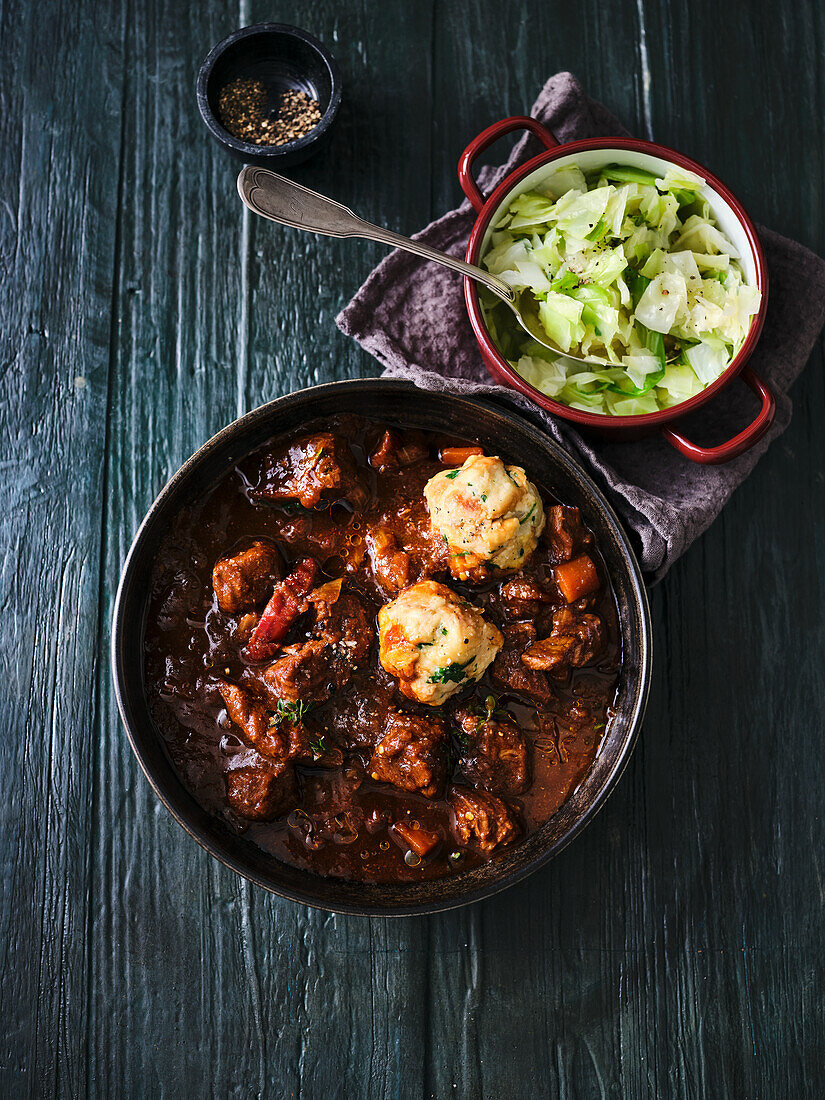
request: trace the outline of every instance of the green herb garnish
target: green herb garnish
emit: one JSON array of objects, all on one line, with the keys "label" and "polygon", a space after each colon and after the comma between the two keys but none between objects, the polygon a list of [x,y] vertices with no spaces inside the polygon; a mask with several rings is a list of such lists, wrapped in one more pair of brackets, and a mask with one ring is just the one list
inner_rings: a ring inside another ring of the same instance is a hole
[{"label": "green herb garnish", "polygon": [[534,503],[529,511],[520,521],[520,525],[522,525],[528,521],[532,515],[536,508],[536,504]]},{"label": "green herb garnish", "polygon": [[478,704],[472,708],[471,712],[485,724],[492,719],[504,719],[509,717],[507,710],[503,707],[499,705],[499,700],[495,695],[491,694],[485,698],[483,706]]},{"label": "green herb garnish", "polygon": [[454,479],[458,476],[459,470],[456,469],[446,474],[445,477],[450,480]]},{"label": "green herb garnish", "polygon": [[296,724],[301,721],[306,714],[313,709],[314,703],[301,700],[291,703],[278,699],[276,710],[269,720],[269,727],[276,727],[285,722]]},{"label": "green herb garnish", "polygon": [[462,663],[454,662],[447,666],[437,668],[428,678],[428,683],[461,683],[466,677],[465,671],[475,658],[471,657],[467,662]]},{"label": "green herb garnish", "polygon": [[315,740],[309,740],[309,747],[313,753],[313,757],[316,758],[324,754],[329,750],[323,735],[319,735]]}]

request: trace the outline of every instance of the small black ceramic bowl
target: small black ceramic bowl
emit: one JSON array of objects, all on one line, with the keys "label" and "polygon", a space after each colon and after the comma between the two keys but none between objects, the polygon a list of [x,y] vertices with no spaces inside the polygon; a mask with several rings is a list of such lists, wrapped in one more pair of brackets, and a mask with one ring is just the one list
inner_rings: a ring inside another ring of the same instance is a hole
[{"label": "small black ceramic bowl", "polygon": [[[434,912],[474,902],[511,885],[548,863],[595,815],[618,780],[630,756],[643,717],[651,674],[651,627],[645,590],[637,561],[611,507],[587,474],[561,447],[522,416],[493,402],[421,390],[401,380],[365,379],[327,384],[291,394],[250,412],[218,433],[184,464],[158,496],[139,529],[124,566],[114,612],[111,661],[120,713],[138,762],[161,801],[193,839],[229,868],[276,894],[330,911],[387,916]],[[615,710],[594,763],[580,785],[545,825],[489,863],[446,878],[409,883],[367,883],[320,876],[277,860],[199,805],[177,774],[151,716],[143,681],[144,640],[153,563],[160,543],[181,510],[199,500],[242,459],[274,437],[342,413],[352,413],[403,426],[472,437],[506,461],[521,464],[565,502],[579,506],[598,543],[617,600],[623,653]]]},{"label": "small black ceramic bowl", "polygon": [[[327,146],[341,99],[341,77],[335,60],[322,43],[300,28],[282,24],[258,24],[238,30],[215,46],[203,62],[197,78],[197,99],[201,116],[213,136],[222,147],[243,161],[275,169],[299,164]],[[318,101],[322,114],[320,122],[305,137],[280,145],[257,145],[240,140],[228,132],[221,123],[218,108],[220,94],[224,87],[237,78],[260,79],[272,99],[285,91],[302,91]]]}]

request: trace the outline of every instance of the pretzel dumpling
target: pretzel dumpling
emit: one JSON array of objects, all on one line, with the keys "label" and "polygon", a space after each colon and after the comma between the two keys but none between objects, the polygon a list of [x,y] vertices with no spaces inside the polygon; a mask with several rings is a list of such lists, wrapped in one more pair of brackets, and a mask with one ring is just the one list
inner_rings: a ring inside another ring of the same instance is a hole
[{"label": "pretzel dumpling", "polygon": [[469,683],[479,680],[502,646],[504,638],[494,625],[485,621],[480,611],[459,597],[447,586],[426,579],[403,590],[397,598],[380,609],[378,618],[379,626],[380,660],[385,670],[398,679],[399,690],[408,698],[436,707]]},{"label": "pretzel dumpling", "polygon": [[522,567],[534,549],[545,524],[545,515],[539,494],[521,467],[507,466],[497,457],[475,455],[468,458],[459,469],[441,471],[429,480],[424,489],[432,527],[441,534],[450,551],[450,570],[460,580],[483,579],[493,570],[514,570]]}]

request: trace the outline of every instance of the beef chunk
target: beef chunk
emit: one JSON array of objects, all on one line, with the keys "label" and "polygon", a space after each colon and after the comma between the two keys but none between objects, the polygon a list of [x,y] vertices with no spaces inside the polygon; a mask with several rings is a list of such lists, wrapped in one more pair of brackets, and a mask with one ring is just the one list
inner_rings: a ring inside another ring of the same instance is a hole
[{"label": "beef chunk", "polygon": [[448,798],[454,817],[453,830],[459,845],[473,848],[485,854],[491,853],[494,849],[515,839],[520,831],[513,811],[500,799],[486,792],[474,791],[456,785],[449,790]]},{"label": "beef chunk", "polygon": [[315,615],[314,636],[328,648],[328,658],[331,678],[338,689],[348,681],[354,670],[366,663],[375,632],[373,620],[374,616],[368,612],[356,594],[346,587],[342,591],[339,584],[337,597],[330,599],[314,599]]},{"label": "beef chunk", "polygon": [[293,707],[280,703],[274,710],[269,709],[248,690],[225,682],[220,682],[218,686],[231,720],[242,732],[244,739],[269,761],[280,765],[291,761],[321,767],[339,767],[343,758],[341,751],[326,738],[315,733],[302,721],[300,712]]},{"label": "beef chunk", "polygon": [[446,773],[446,755],[445,751],[446,729],[443,720],[395,712],[390,715],[385,734],[376,747],[367,769],[374,780],[389,783],[406,791],[415,791],[429,798],[435,797],[443,785]]},{"label": "beef chunk", "polygon": [[365,532],[365,540],[376,581],[384,594],[390,598],[409,585],[448,569],[449,550],[440,533],[432,528],[425,498],[421,497],[408,502],[404,500],[376,516],[370,521]]},{"label": "beef chunk", "polygon": [[297,440],[284,451],[268,455],[264,461],[259,484],[249,492],[253,499],[270,501],[297,500],[304,508],[314,508],[323,498],[327,500],[346,499],[356,507],[363,506],[367,494],[359,481],[352,455],[346,442],[330,433],[323,432]]},{"label": "beef chunk", "polygon": [[214,589],[220,610],[232,614],[264,602],[271,590],[273,575],[280,575],[280,556],[274,547],[262,541],[255,541],[245,550],[231,557],[223,557],[215,564],[212,576]]},{"label": "beef chunk", "polygon": [[394,694],[394,682],[381,684],[372,679],[358,683],[355,690],[346,692],[336,698],[336,706],[329,717],[330,729],[341,743],[350,749],[373,750],[384,735],[386,727],[386,714]]},{"label": "beef chunk", "polygon": [[301,720],[282,713],[275,718],[280,719],[279,726],[289,738],[289,758],[296,763],[311,767],[337,769],[342,765],[344,758],[343,752],[329,737],[313,730]]},{"label": "beef chunk", "polygon": [[308,554],[323,562],[336,553],[346,533],[346,529],[339,526],[326,511],[319,511],[292,515],[277,515],[277,537],[295,549],[298,554]]},{"label": "beef chunk", "polygon": [[575,507],[568,507],[561,505],[554,505],[547,510],[547,521],[545,537],[549,542],[553,553],[554,561],[558,563],[571,561],[593,538],[583,525],[579,509]]},{"label": "beef chunk", "polygon": [[551,671],[556,675],[564,674],[570,667],[580,667],[591,661],[603,647],[604,631],[602,621],[598,616],[566,606],[553,615],[553,629],[550,636],[531,645],[522,655],[522,661],[529,669]]},{"label": "beef chunk", "polygon": [[502,625],[505,643],[491,667],[491,677],[498,686],[507,691],[513,691],[528,697],[534,702],[547,702],[555,698],[544,673],[527,667],[522,661],[521,655],[525,647],[535,639],[535,628],[529,623],[515,623]]},{"label": "beef chunk", "polygon": [[284,647],[282,656],[267,668],[262,675],[262,682],[270,697],[295,703],[299,700],[321,702],[329,697],[331,690],[338,690],[348,682],[355,670],[366,662],[374,633],[371,617],[355,593],[345,590],[335,598],[323,599],[324,590],[333,589],[334,583],[319,589],[322,598],[310,599],[315,613],[315,623],[312,629],[312,637],[306,642]]},{"label": "beef chunk", "polygon": [[247,690],[236,685],[221,681],[217,685],[231,721],[242,731],[244,740],[262,754],[275,761],[284,762],[289,758],[289,741],[284,732],[270,724],[271,715],[263,703]]},{"label": "beef chunk", "polygon": [[551,591],[535,577],[520,572],[501,584],[495,597],[496,605],[508,619],[533,621],[547,616],[560,602],[554,584]]},{"label": "beef chunk", "polygon": [[302,701],[322,702],[329,697],[327,653],[327,646],[319,640],[312,639],[306,642],[284,647],[282,651],[282,656],[265,669],[261,677],[263,685],[272,700],[284,700],[291,703]]},{"label": "beef chunk", "polygon": [[251,820],[268,821],[289,812],[299,802],[299,792],[295,770],[289,763],[276,766],[261,763],[260,765],[247,766],[231,770],[226,773],[227,796],[229,804],[236,814]]},{"label": "beef chunk", "polygon": [[289,575],[276,585],[272,595],[243,651],[244,659],[257,662],[271,658],[277,650],[292,624],[307,607],[307,596],[314,582],[318,567],[313,558],[306,558],[297,564]]},{"label": "beef chunk", "polygon": [[380,524],[373,529],[368,531],[366,540],[375,579],[384,593],[393,595],[398,593],[410,583],[412,565],[409,554],[399,548],[396,538]]},{"label": "beef chunk", "polygon": [[529,781],[528,755],[526,742],[516,722],[508,715],[481,716],[466,706],[458,710],[455,715],[461,732],[468,743],[468,749],[461,762],[461,772],[471,784],[497,795],[517,795],[525,790]]},{"label": "beef chunk", "polygon": [[218,687],[231,720],[242,732],[245,741],[270,760],[279,763],[284,763],[299,754],[308,737],[303,730],[298,730],[297,723],[278,721],[273,713],[247,689],[225,682],[219,682]]},{"label": "beef chunk", "polygon": [[411,465],[427,457],[428,449],[422,438],[418,438],[418,433],[408,432],[402,434],[389,428],[384,433],[376,449],[370,456],[370,465],[382,473],[395,469]]}]

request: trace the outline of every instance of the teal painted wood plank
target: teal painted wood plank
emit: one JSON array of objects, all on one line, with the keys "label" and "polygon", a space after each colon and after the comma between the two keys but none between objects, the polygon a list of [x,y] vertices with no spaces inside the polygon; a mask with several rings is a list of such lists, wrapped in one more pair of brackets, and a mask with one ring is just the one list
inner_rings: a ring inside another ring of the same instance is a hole
[{"label": "teal painted wood plank", "polygon": [[[11,635],[0,659],[11,688],[0,744],[5,773],[18,779],[0,813],[2,1009],[0,1085],[6,1095],[425,1097],[815,1095],[825,1054],[822,765],[825,515],[811,500],[825,485],[823,349],[794,388],[795,420],[704,538],[652,595],[659,661],[644,735],[624,779],[594,824],[542,874],[479,906],[430,918],[383,921],[325,915],[270,897],[227,872],[191,843],[149,792],[119,727],[108,674],[108,623],[118,573],[130,539],[152,497],[185,457],[239,412],[302,385],[377,371],[374,362],[333,327],[334,316],[382,254],[378,246],[314,239],[245,217],[234,194],[235,165],[207,140],[194,106],[193,78],[208,47],[240,23],[266,19],[300,22],[334,48],[345,77],[345,100],[330,156],[296,170],[296,177],[396,230],[412,232],[460,198],[454,165],[467,140],[495,118],[527,109],[547,74],[569,67],[634,130],[686,150],[728,180],[758,218],[824,252],[822,118],[825,105],[825,15],[814,1],[737,9],[687,1],[501,5],[486,1],[318,3],[301,13],[285,3],[166,5],[140,0],[87,7],[52,0],[36,19],[19,3],[5,6],[0,21],[7,62],[0,74],[0,255],[4,276],[0,424],[7,489],[0,591]],[[36,47],[45,24],[57,53]]]},{"label": "teal painted wood plank", "polygon": [[118,12],[101,12],[94,29],[99,53],[83,84],[76,79],[75,58],[93,33],[88,14],[70,6],[55,10],[45,24],[32,6],[11,3],[2,9],[3,64],[0,73],[0,266],[0,314],[0,466],[3,470],[0,595],[5,630],[0,669],[6,692],[0,716],[0,758],[7,791],[0,808],[2,887],[0,894],[0,996],[3,1024],[0,1039],[0,1066],[4,1095],[76,1094],[85,1088],[89,978],[87,895],[93,871],[87,846],[91,830],[94,682],[98,649],[101,513],[110,333],[110,291],[114,259],[122,77],[119,62],[122,18]]},{"label": "teal painted wood plank", "polygon": [[[306,911],[249,887],[199,851],[156,804],[123,739],[104,663],[101,674],[99,817],[116,821],[112,833],[98,837],[95,859],[104,871],[92,904],[96,919],[90,1078],[103,1093],[123,1093],[141,1072],[153,1094],[175,1086],[199,1095],[341,1095],[369,1084],[373,1096],[391,1095],[401,1066],[391,1022],[411,1003],[417,970],[412,961],[389,977],[385,966],[410,939],[409,931]],[[221,425],[264,400],[317,381],[361,373],[370,360],[334,328],[334,316],[380,256],[348,242],[322,242],[245,218],[233,184],[239,167],[206,139],[192,99],[192,83],[201,57],[232,25],[216,5],[213,22],[150,4],[134,13],[127,44],[130,90],[124,124],[124,190],[140,197],[121,211],[122,250],[117,307],[118,338],[111,404],[109,514],[114,518],[106,546],[106,607],[110,607],[120,565],[143,509],[180,462]],[[369,103],[369,85],[351,62],[348,95],[331,152],[343,165],[327,189],[368,216],[402,169],[406,145],[382,102]],[[412,84],[404,74],[405,40],[372,45],[375,16],[343,15],[331,4],[310,28],[333,45],[337,36],[387,86]],[[429,6],[415,12],[399,2],[392,14],[396,24],[430,43]],[[411,229],[430,214],[414,189],[400,198],[396,217],[409,217]],[[412,90],[420,101],[430,95],[427,67]],[[326,186],[311,164],[299,173],[310,186]],[[191,1033],[200,1052],[224,1051],[216,1060],[192,1056]],[[198,202],[183,193],[185,179],[209,200]],[[381,179],[379,149],[394,158]],[[341,959],[358,979],[341,983]],[[151,1014],[133,1018],[134,1005],[153,1005]],[[147,1049],[166,1052],[145,1068]],[[415,141],[426,141],[428,128],[420,124]],[[415,1016],[423,1022],[426,1006],[422,998]],[[402,1057],[406,1079],[415,1074]],[[360,100],[367,122],[354,111]]]}]

